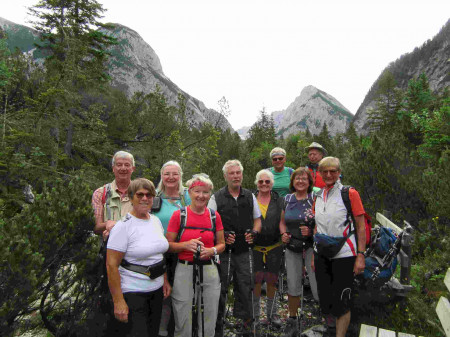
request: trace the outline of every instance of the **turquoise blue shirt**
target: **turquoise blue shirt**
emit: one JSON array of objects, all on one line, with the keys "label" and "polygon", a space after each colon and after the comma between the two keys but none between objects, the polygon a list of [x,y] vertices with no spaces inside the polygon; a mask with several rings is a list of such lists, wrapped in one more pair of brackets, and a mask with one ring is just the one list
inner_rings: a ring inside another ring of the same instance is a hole
[{"label": "turquoise blue shirt", "polygon": [[285,167],[283,171],[279,172],[277,172],[272,166],[270,169],[274,176],[274,183],[272,189],[272,190],[276,192],[282,197],[283,197],[290,193],[289,187],[290,181],[290,177],[293,171],[293,169],[288,167]]},{"label": "turquoise blue shirt", "polygon": [[[162,202],[160,211],[154,213],[160,220],[164,229],[164,233],[167,233],[168,224],[171,217],[174,212],[182,207],[181,199],[173,200],[165,198],[162,193]],[[187,189],[184,196],[185,204],[184,206],[187,206],[191,204],[191,200],[189,196]]]}]

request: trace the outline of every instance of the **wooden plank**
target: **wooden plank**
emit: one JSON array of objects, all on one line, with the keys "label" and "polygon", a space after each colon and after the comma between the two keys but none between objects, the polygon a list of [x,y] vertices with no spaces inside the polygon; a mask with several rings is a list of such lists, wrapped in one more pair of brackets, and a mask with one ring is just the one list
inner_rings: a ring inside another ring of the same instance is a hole
[{"label": "wooden plank", "polygon": [[450,303],[447,298],[443,297],[440,297],[439,301],[436,308],[436,312],[438,316],[446,334],[446,336],[450,336]]},{"label": "wooden plank", "polygon": [[398,337],[416,337],[413,335],[399,332],[398,335]]},{"label": "wooden plank", "polygon": [[448,268],[444,281],[444,282],[450,292],[450,268]]},{"label": "wooden plank", "polygon": [[360,332],[359,337],[377,337],[377,327],[361,324]]},{"label": "wooden plank", "polygon": [[396,335],[395,331],[388,330],[382,329],[380,328],[378,332],[378,337],[396,337]]},{"label": "wooden plank", "polygon": [[382,226],[390,228],[396,232],[398,235],[403,230],[383,215],[382,214],[377,212],[376,214],[376,218],[377,220]]}]

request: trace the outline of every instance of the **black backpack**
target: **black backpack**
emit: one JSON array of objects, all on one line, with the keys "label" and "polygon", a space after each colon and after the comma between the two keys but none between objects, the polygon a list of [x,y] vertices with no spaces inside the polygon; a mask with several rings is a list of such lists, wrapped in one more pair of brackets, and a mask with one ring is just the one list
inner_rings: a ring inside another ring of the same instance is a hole
[{"label": "black backpack", "polygon": [[214,236],[214,240],[215,242],[216,224],[216,213],[214,209],[208,208],[210,216],[211,222],[211,228],[207,228],[192,226],[186,226],[187,220],[187,210],[184,206],[180,208],[180,226],[176,240],[178,243],[180,240],[182,235],[186,229],[197,229],[202,230],[209,231],[213,232]]}]

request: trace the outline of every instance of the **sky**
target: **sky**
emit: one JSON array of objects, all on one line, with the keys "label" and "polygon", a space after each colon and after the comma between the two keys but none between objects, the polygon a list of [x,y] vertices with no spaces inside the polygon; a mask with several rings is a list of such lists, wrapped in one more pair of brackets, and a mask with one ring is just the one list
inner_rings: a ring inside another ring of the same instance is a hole
[{"label": "sky", "polygon": [[[354,115],[374,81],[389,64],[435,36],[450,17],[450,0],[379,0],[375,1],[355,0],[325,0],[315,1],[293,0],[122,0],[97,0],[107,10],[102,21],[122,24],[136,31],[155,51],[159,57],[164,73],[183,90],[205,103],[208,108],[219,110],[218,102],[223,96],[227,99],[230,109],[229,120],[234,129],[253,125],[263,107],[268,113],[285,109],[298,97],[304,87],[311,85],[333,96]],[[38,0],[3,0],[0,16],[16,23],[30,26],[26,8],[35,4]]]}]

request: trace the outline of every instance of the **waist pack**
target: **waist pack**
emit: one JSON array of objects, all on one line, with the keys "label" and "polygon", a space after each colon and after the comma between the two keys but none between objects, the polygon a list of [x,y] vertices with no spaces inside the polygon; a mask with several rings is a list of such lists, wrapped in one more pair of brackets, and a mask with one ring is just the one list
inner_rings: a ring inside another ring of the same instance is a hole
[{"label": "waist pack", "polygon": [[309,237],[297,237],[293,235],[291,235],[290,237],[290,241],[287,245],[286,243],[286,248],[293,252],[298,253],[302,252],[303,250],[311,247],[312,245],[312,237],[308,236]]},{"label": "waist pack", "polygon": [[153,280],[161,276],[165,273],[167,268],[165,259],[163,257],[163,260],[150,266],[146,266],[134,264],[129,262],[124,259],[122,261],[120,265],[124,268],[131,271],[148,276],[149,278]]},{"label": "waist pack", "polygon": [[341,249],[349,237],[353,232],[350,232],[347,236],[343,237],[332,237],[324,234],[316,233],[314,236],[314,249],[317,253],[319,255],[328,259],[335,257]]}]

